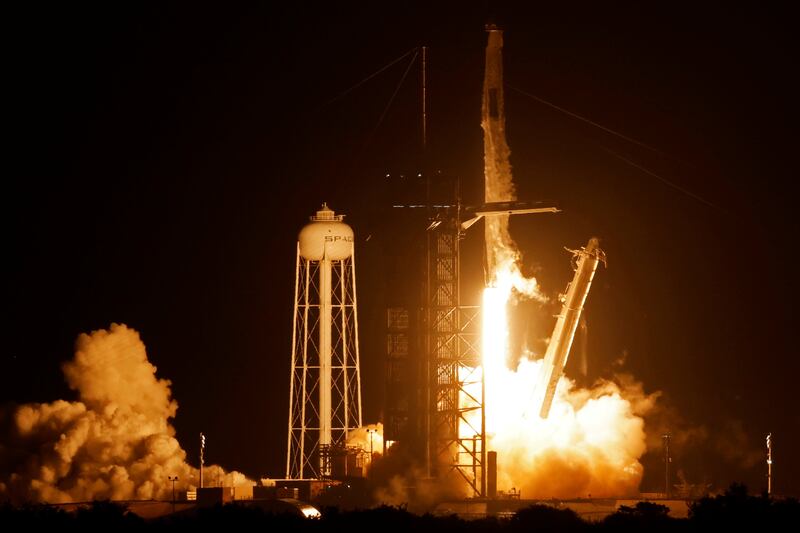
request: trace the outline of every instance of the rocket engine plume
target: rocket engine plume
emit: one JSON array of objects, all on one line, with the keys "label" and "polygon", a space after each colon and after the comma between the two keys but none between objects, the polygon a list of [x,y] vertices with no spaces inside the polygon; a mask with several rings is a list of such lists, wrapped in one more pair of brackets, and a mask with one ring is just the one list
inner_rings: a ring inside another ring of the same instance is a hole
[{"label": "rocket engine plume", "polygon": [[[545,364],[527,349],[521,354],[510,354],[508,305],[512,298],[531,298],[545,302],[536,280],[521,273],[519,252],[509,232],[508,216],[485,217],[485,239],[488,273],[482,308],[483,322],[482,344],[484,395],[488,449],[498,452],[498,489],[519,488],[530,498],[573,497],[591,494],[598,497],[636,494],[643,474],[639,459],[647,449],[643,416],[653,407],[658,394],[645,395],[641,387],[629,387],[609,381],[599,381],[590,389],[579,389],[559,371],[551,378],[544,371]],[[516,197],[509,158],[510,151],[506,141],[502,73],[503,33],[495,27],[489,26],[481,123],[484,131],[485,202],[514,201]],[[552,384],[552,405],[548,419],[540,419],[535,385],[543,379]],[[509,355],[520,356],[516,370],[509,369]],[[570,325],[569,343],[559,343],[568,351],[575,328]],[[463,436],[469,436],[469,430],[464,426]]]},{"label": "rocket engine plume", "polygon": [[[136,331],[122,324],[112,324],[109,329],[80,335],[76,342],[74,359],[63,364],[62,368],[69,387],[78,393],[79,401],[57,400],[51,403],[36,403],[0,410],[0,499],[9,499],[12,503],[35,502],[59,503],[103,499],[162,499],[172,497],[172,488],[167,476],[179,476],[178,489],[186,489],[197,485],[198,470],[186,462],[186,454],[175,437],[175,431],[170,422],[179,407],[171,395],[170,380],[156,378],[156,368],[148,361],[144,345]],[[243,474],[235,472],[226,473],[216,466],[211,466],[226,485],[252,484]]]}]

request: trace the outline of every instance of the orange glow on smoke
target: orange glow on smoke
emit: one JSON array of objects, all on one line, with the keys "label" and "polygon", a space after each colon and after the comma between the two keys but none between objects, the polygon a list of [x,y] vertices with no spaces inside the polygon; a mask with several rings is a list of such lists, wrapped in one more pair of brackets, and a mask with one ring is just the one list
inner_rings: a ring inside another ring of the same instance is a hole
[{"label": "orange glow on smoke", "polygon": [[[509,261],[499,265],[491,286],[484,288],[482,310],[482,353],[485,372],[485,395],[487,450],[498,451],[498,490],[521,489],[525,498],[622,496],[636,494],[642,475],[639,459],[645,450],[644,420],[639,416],[655,398],[625,398],[626,392],[613,382],[602,380],[590,389],[579,389],[566,377],[561,377],[549,419],[540,419],[541,391],[536,390],[543,362],[530,353],[524,353],[516,370],[510,369],[508,304],[512,298],[522,297],[522,289],[529,294],[538,294],[535,280],[525,279],[516,265]],[[467,415],[468,423],[462,422],[461,437],[472,436],[474,427],[480,427],[480,412],[476,410]],[[466,395],[461,407],[469,403]]]}]

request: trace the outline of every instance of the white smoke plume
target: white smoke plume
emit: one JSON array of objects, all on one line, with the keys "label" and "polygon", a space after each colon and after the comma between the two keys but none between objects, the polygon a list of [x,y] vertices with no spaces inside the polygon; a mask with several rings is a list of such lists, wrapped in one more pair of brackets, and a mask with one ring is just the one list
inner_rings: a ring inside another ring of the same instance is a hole
[{"label": "white smoke plume", "polygon": [[[55,503],[109,499],[115,500],[171,498],[172,488],[167,476],[178,476],[177,489],[195,488],[199,471],[186,462],[186,454],[175,437],[175,431],[170,422],[179,407],[171,397],[170,380],[156,378],[156,368],[148,361],[144,344],[136,331],[122,324],[112,324],[109,329],[80,335],[76,342],[74,359],[61,366],[69,387],[77,392],[79,400],[28,404],[0,411],[0,497],[16,503],[29,501]],[[242,473],[217,473],[217,478],[226,485],[252,484]]]}]

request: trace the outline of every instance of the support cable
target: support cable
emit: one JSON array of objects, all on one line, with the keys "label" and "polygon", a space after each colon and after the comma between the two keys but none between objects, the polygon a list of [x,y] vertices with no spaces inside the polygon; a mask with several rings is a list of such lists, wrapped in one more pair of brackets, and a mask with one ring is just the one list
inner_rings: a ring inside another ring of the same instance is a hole
[{"label": "support cable", "polygon": [[418,55],[418,50],[415,48],[415,52],[394,91],[389,100],[378,121],[365,142],[365,147],[375,134],[382,123],[405,80]]},{"label": "support cable", "polygon": [[609,154],[621,160],[631,166],[657,179],[663,183],[676,190],[685,194],[706,205],[724,212],[725,210],[705,199],[673,182],[621,155],[603,146],[600,147]]},{"label": "support cable", "polygon": [[568,110],[512,85],[507,84],[509,88],[519,93],[529,97],[539,102],[563,113],[573,118],[580,120],[606,132],[632,143],[650,150],[664,156],[669,156],[663,151],[614,130]]},{"label": "support cable", "polygon": [[[584,122],[629,142],[652,151],[666,157],[672,157],[662,151],[636,139],[630,137],[580,115],[514,86],[507,83],[509,88],[521,94],[531,98],[537,101],[571,117]],[[685,188],[608,148],[601,145],[600,147],[609,154],[648,175],[657,179],[668,186],[706,205],[724,212],[725,210]]]},{"label": "support cable", "polygon": [[397,58],[393,60],[373,73],[369,75],[346,90],[323,104],[320,109],[337,101],[344,97],[368,81],[380,74],[405,58],[413,52],[415,56],[418,49],[416,47],[409,50]]}]

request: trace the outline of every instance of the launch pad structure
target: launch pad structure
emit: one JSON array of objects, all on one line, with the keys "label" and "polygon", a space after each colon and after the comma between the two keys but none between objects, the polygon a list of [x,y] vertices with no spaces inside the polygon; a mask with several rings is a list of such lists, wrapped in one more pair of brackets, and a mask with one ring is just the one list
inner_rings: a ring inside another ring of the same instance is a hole
[{"label": "launch pad structure", "polygon": [[[397,306],[388,308],[385,406],[384,413],[384,453],[393,442],[405,441],[413,456],[423,464],[427,479],[459,479],[465,483],[468,498],[485,498],[496,493],[496,472],[487,471],[497,463],[497,455],[489,451],[486,432],[486,400],[481,305],[463,305],[461,294],[461,243],[470,227],[483,218],[486,222],[486,242],[507,236],[509,215],[559,212],[559,208],[543,203],[518,202],[511,179],[503,107],[502,60],[502,30],[487,25],[489,36],[483,106],[486,186],[483,205],[471,207],[462,205],[459,180],[420,172],[417,185],[425,184],[424,203],[418,190],[413,202],[392,206],[419,214],[411,225],[417,241],[425,245],[412,260],[421,267],[423,284],[416,297],[402,294]],[[346,476],[349,463],[339,451],[347,448],[347,433],[361,426],[361,395],[355,288],[353,231],[324,204],[301,232],[298,240],[286,479],[331,479],[342,456]],[[575,283],[569,289],[545,362],[550,366],[541,416],[546,419],[597,264],[605,258],[593,239],[587,248],[572,252],[577,260]],[[423,154],[426,140],[426,47],[422,47]],[[494,260],[487,247],[487,262]]]},{"label": "launch pad structure", "polygon": [[[480,348],[480,307],[476,305],[462,305],[460,285],[460,243],[463,237],[462,208],[458,194],[457,180],[444,179],[453,186],[442,197],[431,199],[431,178],[426,176],[427,203],[393,206],[414,211],[424,210],[427,226],[423,256],[424,283],[421,299],[387,309],[387,393],[384,426],[384,443],[410,439],[411,434],[416,436],[415,450],[423,457],[426,478],[436,478],[455,474],[465,481],[474,497],[485,494],[485,472],[486,451],[483,388],[474,386],[481,383],[482,367]],[[471,422],[475,417],[467,416],[477,410],[481,410],[480,427]],[[410,394],[408,390],[416,390],[417,395]],[[465,435],[464,426],[470,429]]]},{"label": "launch pad structure", "polygon": [[[434,209],[429,214],[431,222],[426,233],[426,265],[424,325],[425,330],[426,376],[424,388],[427,408],[425,413],[426,453],[426,472],[429,477],[434,474],[447,475],[455,471],[467,484],[475,496],[485,495],[486,433],[484,405],[483,367],[480,346],[480,307],[461,305],[460,274],[460,242],[463,236],[461,226],[461,204],[456,184],[456,202],[452,206]],[[480,409],[480,426],[476,427],[468,414]],[[434,472],[441,459],[445,468],[445,472]]]},{"label": "launch pad structure", "polygon": [[[467,484],[470,497],[487,497],[487,474],[487,452],[483,355],[481,351],[481,308],[477,305],[463,305],[461,299],[460,244],[466,231],[482,217],[487,220],[519,214],[558,212],[557,208],[540,203],[528,204],[486,193],[482,206],[470,208],[462,206],[458,178],[448,184],[437,183],[439,195],[432,195],[432,177],[425,172],[425,203],[393,207],[424,209],[427,216],[424,259],[424,293],[420,306],[412,310],[413,306],[389,308],[387,328],[387,404],[384,417],[384,443],[407,437],[414,430],[423,438],[416,448],[424,454],[425,473],[428,478],[439,478],[455,474]],[[484,86],[484,113],[490,113],[486,127],[492,128],[491,136],[504,131],[505,123],[502,108],[502,73],[500,47],[497,38],[503,32],[490,24],[487,28],[491,47],[487,49],[487,71]],[[423,153],[426,157],[427,105],[427,49],[422,47],[421,74]],[[411,398],[407,389],[415,387],[422,390],[422,398]],[[413,405],[421,419],[414,420]]]},{"label": "launch pad structure", "polygon": [[413,350],[418,350],[418,379],[422,393],[420,404],[421,419],[416,422],[416,429],[421,435],[426,477],[439,478],[455,474],[468,485],[469,497],[487,497],[488,466],[485,411],[485,389],[481,340],[482,315],[480,306],[461,304],[461,243],[467,230],[481,218],[526,214],[559,212],[558,208],[540,203],[498,202],[472,207],[462,205],[457,178],[450,183],[450,203],[440,198],[430,198],[430,178],[426,178],[429,199],[426,204],[395,205],[396,208],[425,209],[427,216],[424,259],[424,294],[421,307],[415,313],[406,307],[390,307],[387,313],[387,379],[388,383],[384,443],[401,437],[413,417],[402,406],[408,404],[408,398],[403,399],[402,389],[410,387],[404,377],[413,372]]}]

